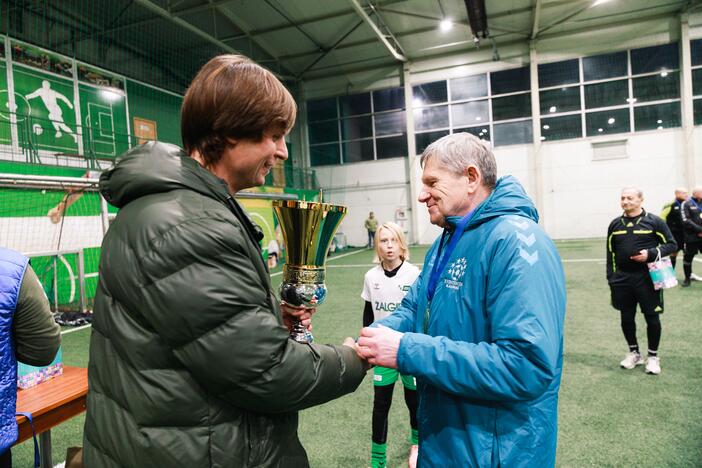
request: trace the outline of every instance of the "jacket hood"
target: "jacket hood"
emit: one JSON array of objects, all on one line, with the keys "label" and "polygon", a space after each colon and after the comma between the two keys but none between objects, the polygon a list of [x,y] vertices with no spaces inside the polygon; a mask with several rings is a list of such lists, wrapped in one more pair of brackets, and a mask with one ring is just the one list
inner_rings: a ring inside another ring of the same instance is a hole
[{"label": "jacket hood", "polygon": [[[514,215],[528,218],[537,223],[539,218],[538,213],[532,201],[528,196],[522,186],[514,176],[505,176],[498,180],[494,189],[488,197],[477,207],[466,228],[471,229],[496,217],[508,215]],[[461,217],[447,217],[447,223],[455,226]]]},{"label": "jacket hood", "polygon": [[119,157],[114,167],[102,173],[99,184],[101,194],[112,205],[120,208],[132,201],[143,196],[185,188],[195,191],[209,197],[225,201],[231,197],[226,183],[202,167],[198,162],[186,155],[182,149],[174,145],[157,142],[150,142],[133,149]]}]

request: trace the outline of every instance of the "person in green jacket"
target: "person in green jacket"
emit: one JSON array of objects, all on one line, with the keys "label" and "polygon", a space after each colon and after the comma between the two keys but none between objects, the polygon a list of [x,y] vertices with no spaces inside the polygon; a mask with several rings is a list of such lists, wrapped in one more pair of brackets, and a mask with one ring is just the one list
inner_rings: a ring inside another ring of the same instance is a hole
[{"label": "person in green jacket", "polygon": [[149,142],[121,156],[114,167],[101,175],[100,190],[107,201],[121,209],[103,239],[90,347],[89,390],[84,435],[84,466],[105,468],[118,467],[309,467],[307,455],[297,436],[298,410],[318,405],[354,391],[365,376],[366,362],[357,356],[352,338],[340,346],[298,343],[290,339],[288,326],[297,317],[308,323],[313,310],[296,309],[277,303],[259,245],[262,233],[251,221],[233,196],[242,189],[262,185],[272,166],[288,158],[284,137],[295,123],[296,106],[290,94],[270,72],[242,56],[225,55],[212,58],[197,74],[186,93],[181,110],[181,127],[184,149],[163,143]]}]

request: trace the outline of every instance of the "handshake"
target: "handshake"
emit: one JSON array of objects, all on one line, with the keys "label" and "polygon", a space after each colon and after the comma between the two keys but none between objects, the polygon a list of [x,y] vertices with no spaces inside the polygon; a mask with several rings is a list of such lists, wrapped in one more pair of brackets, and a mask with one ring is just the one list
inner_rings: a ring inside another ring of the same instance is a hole
[{"label": "handshake", "polygon": [[[362,328],[358,340],[348,337],[341,343],[355,350],[360,359],[364,360],[368,369],[374,365],[397,369],[397,355],[403,334],[383,326]],[[290,331],[298,320],[307,330],[311,331],[312,327],[311,321],[312,315],[316,312],[316,308],[295,307],[283,302],[281,308],[285,325]]]}]

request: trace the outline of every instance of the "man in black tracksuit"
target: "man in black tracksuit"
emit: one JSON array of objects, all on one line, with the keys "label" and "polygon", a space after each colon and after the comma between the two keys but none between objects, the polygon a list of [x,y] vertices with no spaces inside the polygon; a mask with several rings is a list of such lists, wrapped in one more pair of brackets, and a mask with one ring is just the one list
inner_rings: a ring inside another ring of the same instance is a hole
[{"label": "man in black tracksuit", "polygon": [[698,252],[702,254],[702,187],[696,187],[692,193],[692,197],[684,202],[681,207],[681,217],[685,230],[685,248],[684,252],[683,263],[685,278],[682,284],[683,287],[690,286],[690,282],[692,273],[692,263],[695,256]]},{"label": "man in black tracksuit", "polygon": [[663,291],[654,289],[648,270],[647,263],[655,261],[658,255],[664,257],[676,251],[677,245],[666,223],[659,217],[645,211],[641,206],[644,197],[640,189],[634,188],[624,188],[621,193],[621,206],[624,211],[623,215],[614,219],[609,225],[607,240],[607,279],[610,286],[613,306],[621,312],[621,326],[630,351],[620,365],[624,369],[632,369],[644,363],[637,343],[635,316],[638,303],[647,322],[648,356],[646,363],[646,373],[653,374],[660,374],[660,362],[657,352],[661,334],[659,314],[663,312]]},{"label": "man in black tracksuit", "polygon": [[661,216],[666,222],[677,244],[677,250],[669,255],[674,269],[676,265],[676,260],[678,252],[684,249],[685,242],[684,237],[684,226],[681,215],[682,203],[686,201],[688,197],[687,189],[683,187],[679,187],[675,189],[675,199],[671,202],[665,205]]}]

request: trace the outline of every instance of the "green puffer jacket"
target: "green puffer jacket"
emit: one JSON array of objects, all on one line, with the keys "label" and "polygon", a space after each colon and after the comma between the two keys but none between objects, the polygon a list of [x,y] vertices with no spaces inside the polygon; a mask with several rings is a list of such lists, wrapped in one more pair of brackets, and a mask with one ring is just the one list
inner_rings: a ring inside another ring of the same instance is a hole
[{"label": "green puffer jacket", "polygon": [[254,226],[229,194],[226,184],[174,146],[151,143],[133,149],[100,178],[101,192],[110,203],[121,208],[103,242],[90,348],[89,389],[84,436],[84,461],[87,468],[122,467],[307,467],[307,456],[297,436],[298,410],[317,405],[354,391],[365,376],[362,364],[352,349],[344,346],[305,345],[290,341],[256,240]]}]

